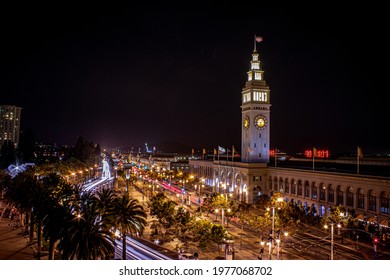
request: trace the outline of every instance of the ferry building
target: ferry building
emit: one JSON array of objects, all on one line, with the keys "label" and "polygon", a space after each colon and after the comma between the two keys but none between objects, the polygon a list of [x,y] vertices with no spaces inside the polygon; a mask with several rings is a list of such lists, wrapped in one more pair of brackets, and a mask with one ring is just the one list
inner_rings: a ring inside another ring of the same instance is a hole
[{"label": "ferry building", "polygon": [[385,227],[389,227],[390,213],[390,177],[384,177],[309,170],[275,167],[270,165],[270,136],[271,116],[270,112],[271,106],[271,93],[264,76],[258,51],[254,48],[250,64],[250,68],[247,74],[247,79],[241,93],[242,97],[241,112],[241,161],[219,160],[189,160],[190,173],[195,175],[199,178],[204,178],[206,184],[212,186],[215,192],[227,194],[229,198],[241,202],[254,203],[261,194],[271,194],[275,192],[281,192],[286,201],[293,201],[300,205],[315,207],[319,215],[325,215],[327,210],[332,206],[343,206],[349,209],[355,209],[359,219],[378,224]]}]

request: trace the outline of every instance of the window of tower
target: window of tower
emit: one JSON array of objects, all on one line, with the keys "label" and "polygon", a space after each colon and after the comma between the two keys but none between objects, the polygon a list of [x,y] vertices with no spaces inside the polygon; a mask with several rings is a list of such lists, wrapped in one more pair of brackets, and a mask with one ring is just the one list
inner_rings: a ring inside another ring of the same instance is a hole
[{"label": "window of tower", "polygon": [[267,102],[267,92],[263,92],[255,91],[253,93],[253,99],[254,101]]},{"label": "window of tower", "polygon": [[258,54],[253,54],[253,60],[257,61],[258,59]]},{"label": "window of tower", "polygon": [[255,80],[261,80],[261,73],[255,73]]},{"label": "window of tower", "polygon": [[250,73],[248,73],[248,81],[251,81],[252,79],[252,74]]},{"label": "window of tower", "polygon": [[243,95],[243,103],[245,103],[251,101],[250,97],[250,93],[247,93]]},{"label": "window of tower", "polygon": [[255,70],[259,70],[260,68],[259,62],[252,62],[252,71],[254,69]]}]

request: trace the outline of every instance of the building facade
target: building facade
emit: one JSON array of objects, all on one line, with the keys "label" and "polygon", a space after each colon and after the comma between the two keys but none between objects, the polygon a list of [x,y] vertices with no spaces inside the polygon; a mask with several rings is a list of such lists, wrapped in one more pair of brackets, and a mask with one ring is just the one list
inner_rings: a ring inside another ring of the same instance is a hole
[{"label": "building facade", "polygon": [[318,215],[323,216],[333,206],[343,206],[348,209],[355,209],[359,219],[388,227],[390,219],[390,177],[368,176],[364,175],[329,172],[313,170],[306,170],[278,167],[272,167],[269,163],[270,136],[269,131],[271,125],[270,116],[270,91],[264,79],[264,73],[261,69],[258,53],[255,49],[252,55],[251,67],[248,73],[248,79],[242,92],[242,131],[241,162],[213,160],[189,160],[190,173],[203,180],[207,185],[212,186],[215,192],[227,194],[229,198],[239,202],[254,203],[263,194],[270,195],[274,192],[281,192],[285,200],[295,202],[303,207],[313,207]]},{"label": "building facade", "polygon": [[16,106],[8,105],[0,105],[0,147],[7,141],[14,143],[16,149],[18,147],[19,143],[20,130],[20,126],[21,112],[22,108]]}]

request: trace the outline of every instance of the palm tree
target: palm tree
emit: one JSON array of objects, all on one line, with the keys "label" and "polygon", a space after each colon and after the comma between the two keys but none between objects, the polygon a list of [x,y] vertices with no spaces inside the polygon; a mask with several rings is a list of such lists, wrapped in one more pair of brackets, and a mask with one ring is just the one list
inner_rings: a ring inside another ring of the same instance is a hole
[{"label": "palm tree", "polygon": [[6,173],[5,171],[0,169],[0,199],[2,198],[3,194],[3,193],[7,188],[10,185],[11,181],[11,176]]},{"label": "palm tree", "polygon": [[42,211],[42,222],[44,239],[49,241],[49,260],[54,260],[55,242],[60,240],[65,229],[68,228],[69,221],[73,219],[74,205],[79,201],[75,201],[75,195],[77,191],[73,186],[66,184],[58,175],[52,174],[45,178],[43,183],[47,190],[49,195],[47,199],[43,200],[40,204],[45,210]]},{"label": "palm tree", "polygon": [[105,257],[114,253],[114,235],[107,227],[103,225],[102,219],[100,215],[100,210],[94,197],[89,192],[82,194],[80,207],[75,209],[73,217],[69,222],[69,226],[68,230],[64,231],[62,238],[57,247],[62,251],[63,258],[67,259],[92,260]]},{"label": "palm tree", "polygon": [[[107,219],[109,219],[109,215],[112,211],[113,204],[116,196],[112,189],[104,188],[102,190],[97,192],[95,197],[98,209],[99,210],[103,220],[104,221]],[[103,225],[107,224],[104,222],[103,221]],[[106,222],[108,223],[109,221]]]},{"label": "palm tree", "polygon": [[122,257],[125,261],[126,257],[126,238],[129,233],[131,237],[134,234],[142,234],[145,227],[147,223],[146,219],[147,215],[144,210],[142,205],[138,204],[138,200],[131,198],[126,191],[122,196],[116,197],[113,206],[111,214],[111,223],[115,229],[119,231],[122,237],[123,247]]},{"label": "palm tree", "polygon": [[32,210],[36,200],[34,196],[35,194],[37,181],[35,179],[33,171],[26,171],[21,173],[20,173],[15,177],[13,178],[11,183],[7,189],[6,188],[5,198],[8,203],[25,212],[26,214],[25,226],[27,231],[28,225],[30,225],[29,236],[30,243],[33,241],[34,225],[32,217]]}]

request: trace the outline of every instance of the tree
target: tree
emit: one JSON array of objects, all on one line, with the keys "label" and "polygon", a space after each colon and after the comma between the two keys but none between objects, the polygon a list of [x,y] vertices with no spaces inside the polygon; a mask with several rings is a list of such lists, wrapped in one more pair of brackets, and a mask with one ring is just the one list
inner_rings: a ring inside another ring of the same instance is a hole
[{"label": "tree", "polygon": [[111,223],[114,228],[120,232],[122,238],[123,246],[122,258],[125,260],[126,258],[126,238],[129,233],[131,237],[134,234],[142,234],[145,227],[147,223],[146,219],[147,215],[143,209],[142,205],[138,204],[138,200],[129,197],[129,195],[126,191],[122,196],[116,197],[113,206],[111,214]]},{"label": "tree", "polygon": [[[226,228],[221,225],[213,224],[212,224],[210,232],[210,239],[214,242],[219,246],[227,237],[227,232]],[[219,250],[218,251],[219,253]]]},{"label": "tree", "polygon": [[169,227],[174,223],[175,207],[177,205],[162,193],[158,193],[156,196],[152,197],[151,201],[148,204],[150,208],[150,213],[152,216],[156,216],[158,221],[160,225],[165,225]]},{"label": "tree", "polygon": [[53,173],[43,178],[42,183],[46,191],[47,197],[40,202],[39,210],[42,214],[43,237],[47,241],[49,241],[49,260],[54,260],[55,243],[62,238],[63,235],[69,227],[69,223],[73,218],[74,205],[78,203],[76,196],[78,189],[70,185],[65,183],[63,179],[58,175]]},{"label": "tree", "polygon": [[11,183],[11,176],[4,171],[5,170],[0,169],[0,199],[2,198],[4,193],[8,187]]},{"label": "tree", "polygon": [[91,201],[82,205],[80,213],[76,213],[69,224],[69,228],[65,235],[58,245],[58,246],[62,251],[64,258],[68,259],[89,260],[93,260],[103,258],[114,253],[114,234],[102,225],[102,221],[96,201]]},{"label": "tree", "polygon": [[27,230],[28,225],[30,225],[29,234],[29,239],[31,243],[33,241],[34,223],[32,217],[32,210],[35,205],[36,201],[36,190],[38,181],[36,179],[34,175],[34,170],[27,170],[27,171],[20,173],[12,179],[11,183],[5,192],[5,198],[8,203],[15,206],[17,208],[26,213],[26,217],[25,224]]}]

